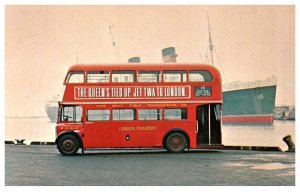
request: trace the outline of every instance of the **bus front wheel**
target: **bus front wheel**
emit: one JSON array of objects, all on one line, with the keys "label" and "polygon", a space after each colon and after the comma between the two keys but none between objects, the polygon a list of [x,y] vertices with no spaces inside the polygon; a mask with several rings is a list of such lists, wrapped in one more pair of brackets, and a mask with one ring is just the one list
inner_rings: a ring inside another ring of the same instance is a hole
[{"label": "bus front wheel", "polygon": [[168,137],[166,139],[166,144],[165,142],[166,149],[170,152],[174,153],[178,153],[183,152],[187,145],[187,140],[185,135],[181,133],[177,132],[175,132],[168,135]]},{"label": "bus front wheel", "polygon": [[71,155],[76,155],[79,148],[79,141],[75,136],[71,135],[63,135],[59,140],[57,144],[57,147],[59,151],[62,155],[70,156]]}]

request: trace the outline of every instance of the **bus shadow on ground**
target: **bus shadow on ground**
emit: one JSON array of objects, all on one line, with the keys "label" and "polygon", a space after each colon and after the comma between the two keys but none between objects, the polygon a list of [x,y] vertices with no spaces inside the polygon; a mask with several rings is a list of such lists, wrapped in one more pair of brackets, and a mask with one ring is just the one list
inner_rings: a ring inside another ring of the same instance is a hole
[{"label": "bus shadow on ground", "polygon": [[128,150],[112,149],[114,150],[109,149],[103,150],[104,149],[100,149],[98,150],[88,150],[83,153],[85,154],[79,153],[77,153],[77,156],[88,156],[107,155],[133,155],[137,154],[140,155],[159,154],[179,155],[186,154],[206,153],[218,153],[222,152],[222,151],[202,149],[200,151],[199,149],[195,150],[186,150],[182,153],[171,153],[165,150],[144,149],[140,150],[139,149],[135,150]]}]

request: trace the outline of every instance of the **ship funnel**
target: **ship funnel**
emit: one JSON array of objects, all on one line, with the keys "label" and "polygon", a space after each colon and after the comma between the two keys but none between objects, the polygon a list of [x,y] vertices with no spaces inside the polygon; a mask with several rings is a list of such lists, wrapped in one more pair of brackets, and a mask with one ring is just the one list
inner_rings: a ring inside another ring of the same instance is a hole
[{"label": "ship funnel", "polygon": [[128,59],[128,63],[140,63],[141,61],[140,57],[133,57]]},{"label": "ship funnel", "polygon": [[176,61],[177,54],[175,52],[175,47],[170,47],[162,49],[162,54],[163,62],[166,63],[175,63]]},{"label": "ship funnel", "polygon": [[288,151],[285,152],[295,152],[295,146],[292,140],[291,135],[288,135],[284,137],[283,140],[288,146]]}]

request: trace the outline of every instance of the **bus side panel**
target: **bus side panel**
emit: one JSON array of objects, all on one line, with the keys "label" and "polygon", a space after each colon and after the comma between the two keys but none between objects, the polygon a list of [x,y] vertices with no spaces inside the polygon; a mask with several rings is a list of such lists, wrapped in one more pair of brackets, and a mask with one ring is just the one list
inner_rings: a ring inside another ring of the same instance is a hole
[{"label": "bus side panel", "polygon": [[87,148],[104,148],[111,147],[112,143],[112,139],[113,131],[112,133],[110,122],[99,122],[96,121],[92,122],[85,122],[84,127],[84,134],[85,132],[84,141],[84,147]]},{"label": "bus side panel", "polygon": [[120,121],[116,122],[112,122],[111,124],[114,131],[112,145],[114,147],[159,147],[163,146],[159,138],[160,137],[158,133],[162,128],[162,123],[157,121],[139,121],[133,124],[127,121]]},{"label": "bus side panel", "polygon": [[176,128],[184,130],[188,136],[190,141],[190,147],[195,149],[196,145],[196,121],[181,120],[177,121],[171,120],[173,121],[139,121],[134,125],[130,125],[127,121],[121,122],[115,122],[111,123],[114,134],[112,135],[113,139],[112,143],[112,147],[125,147],[123,148],[130,147],[162,147],[163,145],[162,141],[165,135],[171,130]]}]

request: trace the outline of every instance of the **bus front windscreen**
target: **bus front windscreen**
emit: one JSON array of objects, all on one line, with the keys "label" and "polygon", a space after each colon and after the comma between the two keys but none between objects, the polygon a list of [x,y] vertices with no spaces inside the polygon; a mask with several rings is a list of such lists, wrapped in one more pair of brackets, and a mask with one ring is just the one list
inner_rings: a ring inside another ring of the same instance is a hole
[{"label": "bus front windscreen", "polygon": [[79,106],[62,106],[60,112],[60,121],[69,122],[81,122],[82,120],[82,108]]}]

